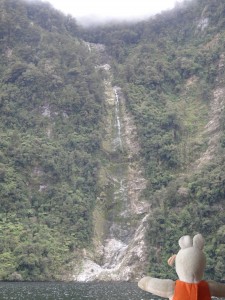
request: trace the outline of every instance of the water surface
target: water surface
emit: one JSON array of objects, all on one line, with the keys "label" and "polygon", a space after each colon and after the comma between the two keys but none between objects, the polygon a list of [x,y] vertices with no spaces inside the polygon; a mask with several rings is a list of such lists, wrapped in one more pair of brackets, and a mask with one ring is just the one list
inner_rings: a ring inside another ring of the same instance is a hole
[{"label": "water surface", "polygon": [[108,283],[104,282],[94,283],[57,283],[53,282],[49,283],[23,283],[25,282],[19,283],[0,282],[0,299],[3,300],[143,300],[160,299],[155,297],[154,297],[149,293],[143,291],[139,289],[135,283],[124,283],[112,282]]}]

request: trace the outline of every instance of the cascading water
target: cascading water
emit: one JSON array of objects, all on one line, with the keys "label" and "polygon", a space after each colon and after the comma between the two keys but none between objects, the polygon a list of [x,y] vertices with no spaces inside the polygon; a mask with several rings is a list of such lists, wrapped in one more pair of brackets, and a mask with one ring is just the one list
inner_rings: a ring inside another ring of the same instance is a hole
[{"label": "cascading water", "polygon": [[[109,153],[112,157],[106,165],[108,182],[105,188],[110,185],[110,195],[105,200],[111,208],[106,217],[106,227],[105,238],[100,243],[99,250],[94,250],[100,253],[101,258],[95,261],[96,253],[88,255],[86,250],[80,272],[73,276],[74,280],[81,281],[106,280],[128,280],[135,276],[137,272],[141,273],[140,265],[145,258],[146,251],[144,242],[145,222],[146,218],[144,217],[148,211],[148,205],[139,200],[141,192],[145,187],[145,180],[141,174],[141,170],[137,163],[129,162],[133,154],[136,158],[137,147],[132,148],[132,145],[137,145],[136,137],[132,140],[132,132],[134,131],[129,117],[126,112],[124,98],[121,90],[118,86],[112,87],[111,83],[112,77],[109,64],[104,61],[104,64],[96,67],[104,70],[106,75],[105,81],[106,93],[106,105],[108,118],[106,124],[105,152]],[[143,215],[142,219],[138,218],[139,214]],[[125,150],[129,153],[125,156]],[[104,193],[107,191],[103,188]],[[91,45],[92,49],[95,46]],[[100,49],[102,52],[102,45]]]},{"label": "cascading water", "polygon": [[120,111],[120,105],[118,92],[118,88],[116,87],[114,87],[115,99],[115,123],[116,133],[116,137],[114,141],[115,149],[119,148],[122,152],[123,150],[121,134],[121,128]]},{"label": "cascading water", "polygon": [[[114,128],[114,132],[112,140],[112,144],[114,151],[118,153],[117,161],[114,163],[114,167],[111,171],[111,179],[113,183],[114,190],[113,195],[113,202],[118,204],[118,206],[110,217],[110,222],[108,238],[105,240],[103,262],[102,268],[107,272],[111,272],[116,269],[124,256],[126,252],[128,245],[129,238],[133,232],[126,223],[125,218],[130,216],[129,211],[127,189],[126,181],[127,171],[127,164],[123,162],[121,151],[123,151],[122,128],[121,116],[120,107],[120,100],[118,92],[120,90],[117,86],[113,88],[114,96]],[[120,219],[117,220],[119,215]]]}]

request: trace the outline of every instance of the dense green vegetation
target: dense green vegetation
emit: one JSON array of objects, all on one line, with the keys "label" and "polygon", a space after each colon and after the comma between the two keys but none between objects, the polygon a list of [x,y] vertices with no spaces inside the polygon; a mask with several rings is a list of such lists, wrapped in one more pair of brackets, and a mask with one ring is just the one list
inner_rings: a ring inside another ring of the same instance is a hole
[{"label": "dense green vegetation", "polygon": [[[153,19],[133,25],[119,25],[90,29],[83,34],[88,41],[104,43],[108,46],[108,51],[114,58],[114,72],[117,84],[122,86],[127,101],[127,105],[135,118],[141,147],[141,158],[145,167],[145,174],[149,181],[144,195],[151,203],[154,208],[150,221],[147,237],[149,245],[149,273],[155,276],[166,277],[175,277],[175,272],[165,265],[170,255],[178,250],[177,241],[184,234],[194,234],[200,231],[206,238],[206,252],[208,260],[206,275],[210,279],[220,279],[225,277],[224,234],[224,133],[224,115],[217,115],[220,120],[220,126],[210,133],[205,132],[206,125],[212,117],[210,110],[210,104],[213,100],[216,89],[223,87],[224,79],[223,61],[224,51],[224,41],[225,3],[220,0],[198,0],[185,2],[174,10],[158,15]],[[213,155],[212,159],[197,169],[198,159],[202,157],[208,146],[209,138],[217,134],[221,135],[220,140],[213,145]]]},{"label": "dense green vegetation", "polygon": [[[83,40],[106,45],[107,54],[111,57],[115,84],[121,87],[126,99],[126,105],[134,118],[141,148],[140,157],[148,184],[143,196],[150,201],[152,210],[147,237],[149,250],[149,261],[148,272],[159,277],[175,277],[174,271],[165,265],[167,258],[178,249],[177,240],[183,234],[201,232],[206,238],[206,252],[208,260],[207,277],[217,279],[225,278],[225,258],[224,191],[225,116],[220,107],[216,112],[220,123],[215,129],[207,132],[204,127],[213,117],[210,111],[216,89],[222,89],[225,81],[224,65],[225,29],[225,4],[223,0],[201,0],[185,1],[174,10],[166,12],[151,19],[135,24],[108,25],[86,29],[80,28],[71,16],[66,16],[53,9],[48,3],[16,0],[0,0],[0,201],[0,260],[1,266],[0,279],[50,280],[60,279],[70,261],[78,256],[82,248],[90,245],[92,237],[92,214],[99,191],[99,170],[103,132],[102,117],[104,113],[104,85],[101,71],[95,68],[97,56],[94,51],[89,51]],[[219,139],[213,146],[212,158],[200,167],[198,159],[203,157],[211,138],[218,135]]]},{"label": "dense green vegetation", "polygon": [[64,265],[77,254],[76,250],[90,243],[92,232],[92,211],[95,203],[98,162],[94,154],[99,148],[100,142],[99,134],[103,107],[103,85],[95,68],[95,57],[89,53],[88,47],[78,38],[78,27],[71,17],[66,17],[53,9],[50,5],[40,2],[31,3],[14,0],[0,0],[0,7],[0,148],[0,199],[1,205],[0,212],[1,248],[0,252],[1,270],[0,279],[10,279],[13,274],[20,274],[24,280],[32,280],[57,279],[62,274]]}]

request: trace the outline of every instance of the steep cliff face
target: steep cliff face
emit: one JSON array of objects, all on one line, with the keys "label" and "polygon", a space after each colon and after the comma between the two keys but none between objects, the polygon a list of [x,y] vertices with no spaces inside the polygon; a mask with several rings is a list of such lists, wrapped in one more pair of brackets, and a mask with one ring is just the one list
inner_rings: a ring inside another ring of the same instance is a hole
[{"label": "steep cliff face", "polygon": [[[76,267],[70,279],[78,281],[92,281],[97,280],[110,281],[137,280],[145,272],[148,259],[149,251],[146,244],[146,231],[149,225],[149,219],[151,215],[151,204],[143,200],[142,193],[146,187],[146,180],[143,176],[143,170],[141,166],[139,153],[140,147],[138,140],[136,127],[132,117],[126,107],[126,101],[120,88],[111,86],[113,78],[111,73],[109,64],[105,64],[97,67],[104,70],[105,74],[105,137],[102,143],[102,148],[106,156],[106,161],[103,162],[99,180],[102,185],[102,192],[99,197],[94,213],[94,220],[93,224],[94,228],[93,248],[83,250],[83,258],[80,263],[78,268]],[[210,102],[209,119],[202,132],[198,132],[207,143],[206,149],[201,155],[201,157],[192,164],[193,168],[192,172],[198,172],[213,159],[217,150],[221,132],[220,120],[224,107],[223,76],[218,75],[216,88],[212,91],[212,96]],[[189,193],[188,189],[181,186],[177,192],[183,198],[187,198]],[[187,89],[190,89],[192,84],[196,84],[195,79],[193,78],[186,83]],[[218,71],[223,68],[223,55],[218,64]],[[184,179],[191,175],[189,170],[189,174],[180,174]],[[157,251],[160,257],[160,247]]]},{"label": "steep cliff face", "polygon": [[225,4],[223,0],[200,0],[186,1],[175,10],[166,12],[153,18],[137,24],[118,24],[82,30],[71,17],[64,16],[42,1],[0,0],[0,9],[2,13],[0,20],[0,190],[0,258],[1,264],[0,279],[48,280],[61,279],[85,281],[96,280],[126,280],[137,279],[146,269],[153,275],[166,277],[172,271],[165,268],[165,263],[172,250],[177,251],[174,242],[185,232],[191,233],[201,232],[205,237],[209,246],[205,248],[209,263],[207,274],[211,278],[225,278],[224,210],[225,188],[225,116],[224,112],[225,54]]},{"label": "steep cliff face", "polygon": [[[94,34],[89,39],[102,40],[107,46],[107,51],[115,58],[117,65],[113,70],[114,76],[118,76],[126,102],[126,107],[129,107],[127,133],[137,130],[138,141],[136,145],[131,139],[126,142],[127,150],[131,144],[143,163],[146,182],[145,195],[148,199],[151,210],[147,223],[149,227],[144,241],[148,246],[148,268],[152,275],[165,277],[172,272],[167,268],[165,263],[172,250],[176,251],[174,243],[185,231],[193,234],[200,232],[205,235],[208,245],[206,252],[210,266],[206,271],[207,276],[223,278],[224,274],[222,270],[224,257],[224,229],[223,225],[225,192],[224,185],[224,150],[225,142],[224,127],[224,16],[221,12],[225,9],[224,1],[218,0],[197,0],[186,2],[175,10],[166,13],[133,27],[116,26],[98,31],[89,31]],[[218,263],[215,258],[219,254]],[[126,114],[123,120],[126,124]]]}]

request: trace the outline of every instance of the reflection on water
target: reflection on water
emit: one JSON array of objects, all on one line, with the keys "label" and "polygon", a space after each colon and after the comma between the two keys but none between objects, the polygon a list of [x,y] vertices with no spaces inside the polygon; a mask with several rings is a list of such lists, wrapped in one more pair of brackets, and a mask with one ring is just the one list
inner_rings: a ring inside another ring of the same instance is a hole
[{"label": "reflection on water", "polygon": [[143,291],[139,289],[135,283],[124,283],[112,282],[108,283],[104,282],[94,283],[29,283],[8,283],[0,282],[0,299],[3,300],[64,300],[124,300],[143,300],[160,299],[155,297],[154,297],[149,293]]}]

